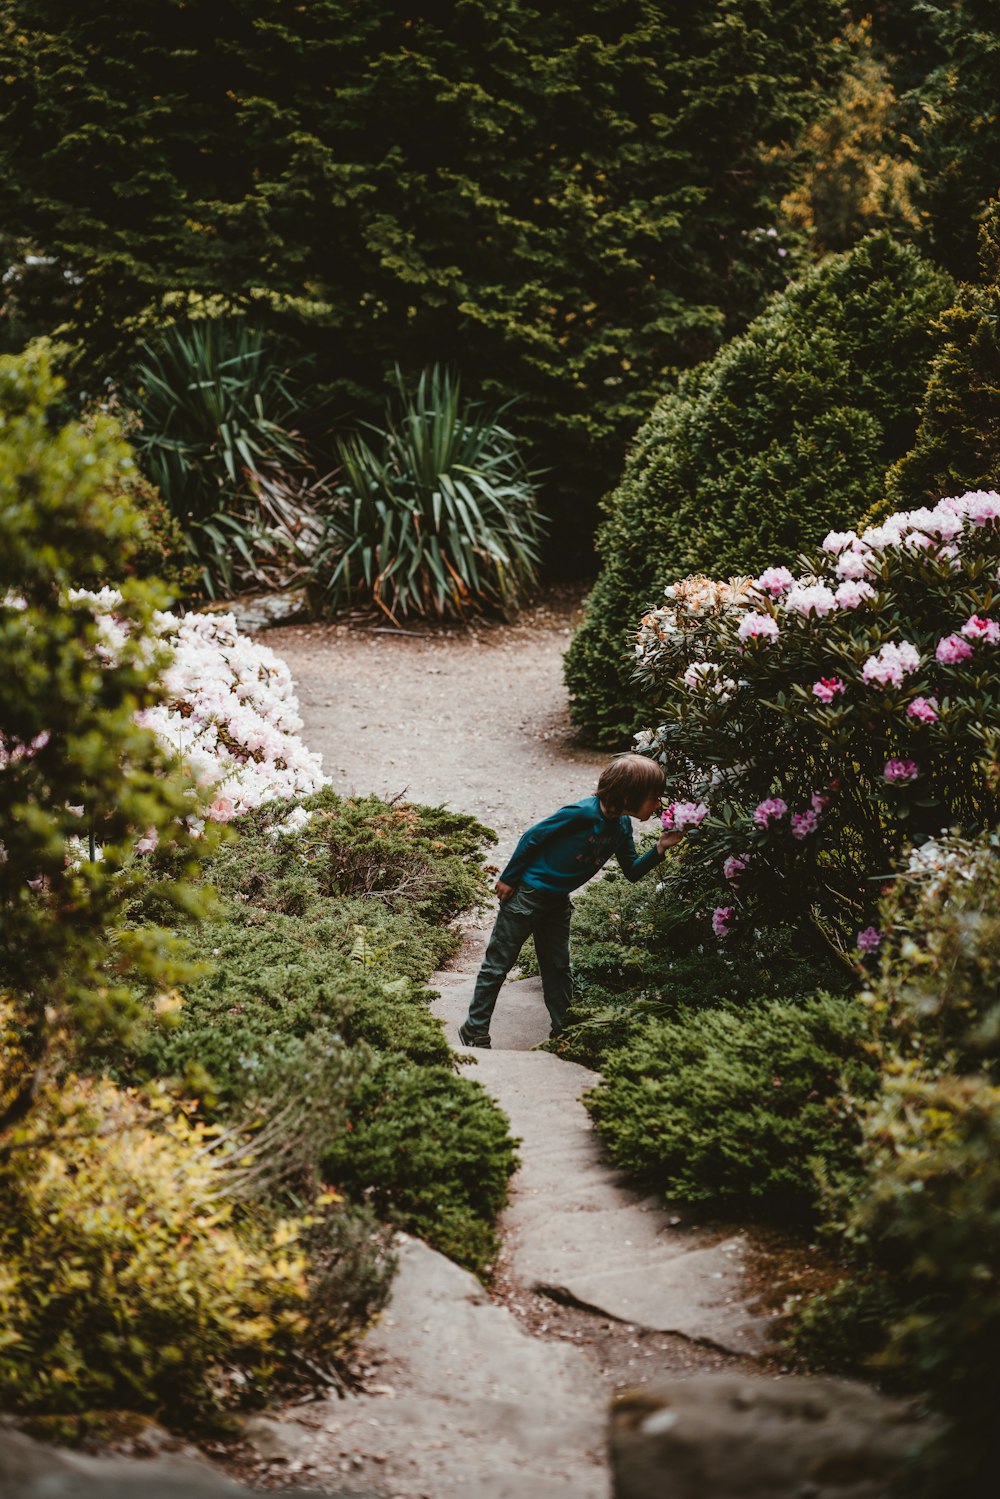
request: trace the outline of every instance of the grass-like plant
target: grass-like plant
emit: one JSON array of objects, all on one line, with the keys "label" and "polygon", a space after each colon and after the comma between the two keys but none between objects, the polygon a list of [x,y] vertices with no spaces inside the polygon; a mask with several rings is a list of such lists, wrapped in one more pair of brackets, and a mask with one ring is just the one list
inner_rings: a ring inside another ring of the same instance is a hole
[{"label": "grass-like plant", "polygon": [[543,520],[536,505],[536,475],[527,469],[516,440],[500,420],[510,403],[491,413],[482,403],[462,402],[458,376],[438,366],[422,373],[412,394],[396,370],[397,398],[388,402],[384,428],[366,424],[372,440],[358,432],[338,443],[342,475],[313,564],[313,601],[326,613],[350,601],[372,602],[395,622],[412,614],[463,618],[484,608],[515,608],[536,579]]},{"label": "grass-like plant", "polygon": [[301,559],[301,549],[319,535],[315,504],[323,488],[310,464],[306,443],[295,427],[301,411],[294,380],[262,333],[239,318],[195,320],[169,328],[155,347],[146,344],[129,399],[142,425],[134,439],[141,463],[180,524],[209,596],[230,594],[246,584],[276,585],[286,582]]}]

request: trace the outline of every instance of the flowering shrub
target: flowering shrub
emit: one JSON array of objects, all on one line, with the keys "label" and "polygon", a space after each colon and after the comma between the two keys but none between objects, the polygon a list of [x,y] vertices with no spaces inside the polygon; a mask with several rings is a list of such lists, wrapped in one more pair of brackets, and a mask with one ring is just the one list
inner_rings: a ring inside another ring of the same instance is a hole
[{"label": "flowering shrub", "polygon": [[[138,723],[151,730],[184,761],[199,783],[216,790],[207,814],[219,823],[273,800],[289,800],[311,794],[327,783],[321,768],[321,755],[308,751],[298,736],[302,726],[290,672],[285,662],[269,648],[238,632],[233,615],[158,612],[154,615],[150,635],[171,653],[161,677],[161,701],[140,711]],[[104,638],[100,650],[112,660],[126,636],[114,613],[121,596],[111,588],[96,593],[72,592],[74,602],[90,603]]]},{"label": "flowering shrub", "polygon": [[709,814],[689,832],[679,875],[727,890],[712,923],[720,937],[765,918],[810,919],[844,952],[877,947],[878,880],[896,870],[905,841],[917,844],[955,824],[971,833],[1000,816],[996,760],[1000,721],[1000,494],[973,492],[892,517],[862,533],[832,531],[796,578],[785,568],[769,568],[752,583],[706,589],[704,582],[668,588],[666,604],[642,619],[636,646],[638,679],[659,706],[660,726],[637,735],[637,747],[660,758],[667,772],[667,794],[706,806]]}]

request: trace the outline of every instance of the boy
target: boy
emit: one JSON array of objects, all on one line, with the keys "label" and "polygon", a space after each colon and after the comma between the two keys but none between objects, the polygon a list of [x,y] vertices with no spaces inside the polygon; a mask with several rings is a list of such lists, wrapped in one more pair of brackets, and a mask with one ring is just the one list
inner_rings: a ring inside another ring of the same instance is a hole
[{"label": "boy", "polygon": [[659,810],[666,777],[659,763],[638,754],[625,754],[612,761],[601,774],[596,794],[566,806],[526,830],[495,886],[501,905],[477,980],[467,1019],[458,1029],[462,1045],[490,1048],[489,1027],[498,992],[528,936],[533,935],[553,1037],[563,1030],[572,995],[569,941],[571,911],[570,892],[584,884],[615,854],[627,879],[633,883],[664,859],[666,849],[680,841],[683,833],[664,830],[656,846],[640,857],[636,854],[629,816],[645,822]]}]

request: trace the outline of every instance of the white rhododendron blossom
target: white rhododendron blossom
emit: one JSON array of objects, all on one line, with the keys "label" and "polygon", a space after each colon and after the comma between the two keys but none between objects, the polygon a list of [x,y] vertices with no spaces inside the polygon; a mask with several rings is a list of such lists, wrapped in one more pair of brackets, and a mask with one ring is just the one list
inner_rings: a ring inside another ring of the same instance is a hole
[{"label": "white rhododendron blossom", "polygon": [[725,701],[731,696],[737,685],[732,678],[722,675],[717,663],[703,661],[691,663],[683,674],[682,681],[691,691],[704,690]]},{"label": "white rhododendron blossom", "polygon": [[[184,760],[198,781],[215,790],[208,817],[221,822],[271,801],[296,799],[313,793],[329,781],[323,774],[320,755],[308,751],[298,736],[302,726],[290,670],[275,652],[239,632],[233,616],[188,612],[181,615],[160,611],[154,616],[154,645],[173,654],[163,673],[164,701],[137,714],[137,722],[153,731]],[[98,594],[76,593],[75,598],[93,600],[96,618],[111,620],[104,637],[110,643],[121,628],[112,613],[121,596],[108,588]]]}]

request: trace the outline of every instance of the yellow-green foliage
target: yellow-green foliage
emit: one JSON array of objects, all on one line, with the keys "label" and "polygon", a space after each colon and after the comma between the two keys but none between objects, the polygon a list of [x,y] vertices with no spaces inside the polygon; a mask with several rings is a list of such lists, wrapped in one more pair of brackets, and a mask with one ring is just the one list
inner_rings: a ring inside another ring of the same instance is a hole
[{"label": "yellow-green foliage", "polygon": [[283,1345],[306,1331],[307,1261],[296,1245],[302,1223],[280,1223],[267,1234],[237,1222],[221,1190],[224,1176],[201,1127],[176,1111],[163,1095],[148,1100],[110,1083],[73,1077],[44,1089],[25,1126],[8,1134],[0,1166],[0,1402],[9,1408],[50,1414],[100,1408],[169,1409],[172,1417],[208,1411],[224,1401],[222,1370],[241,1365],[243,1386],[266,1381],[269,1360]]}]

